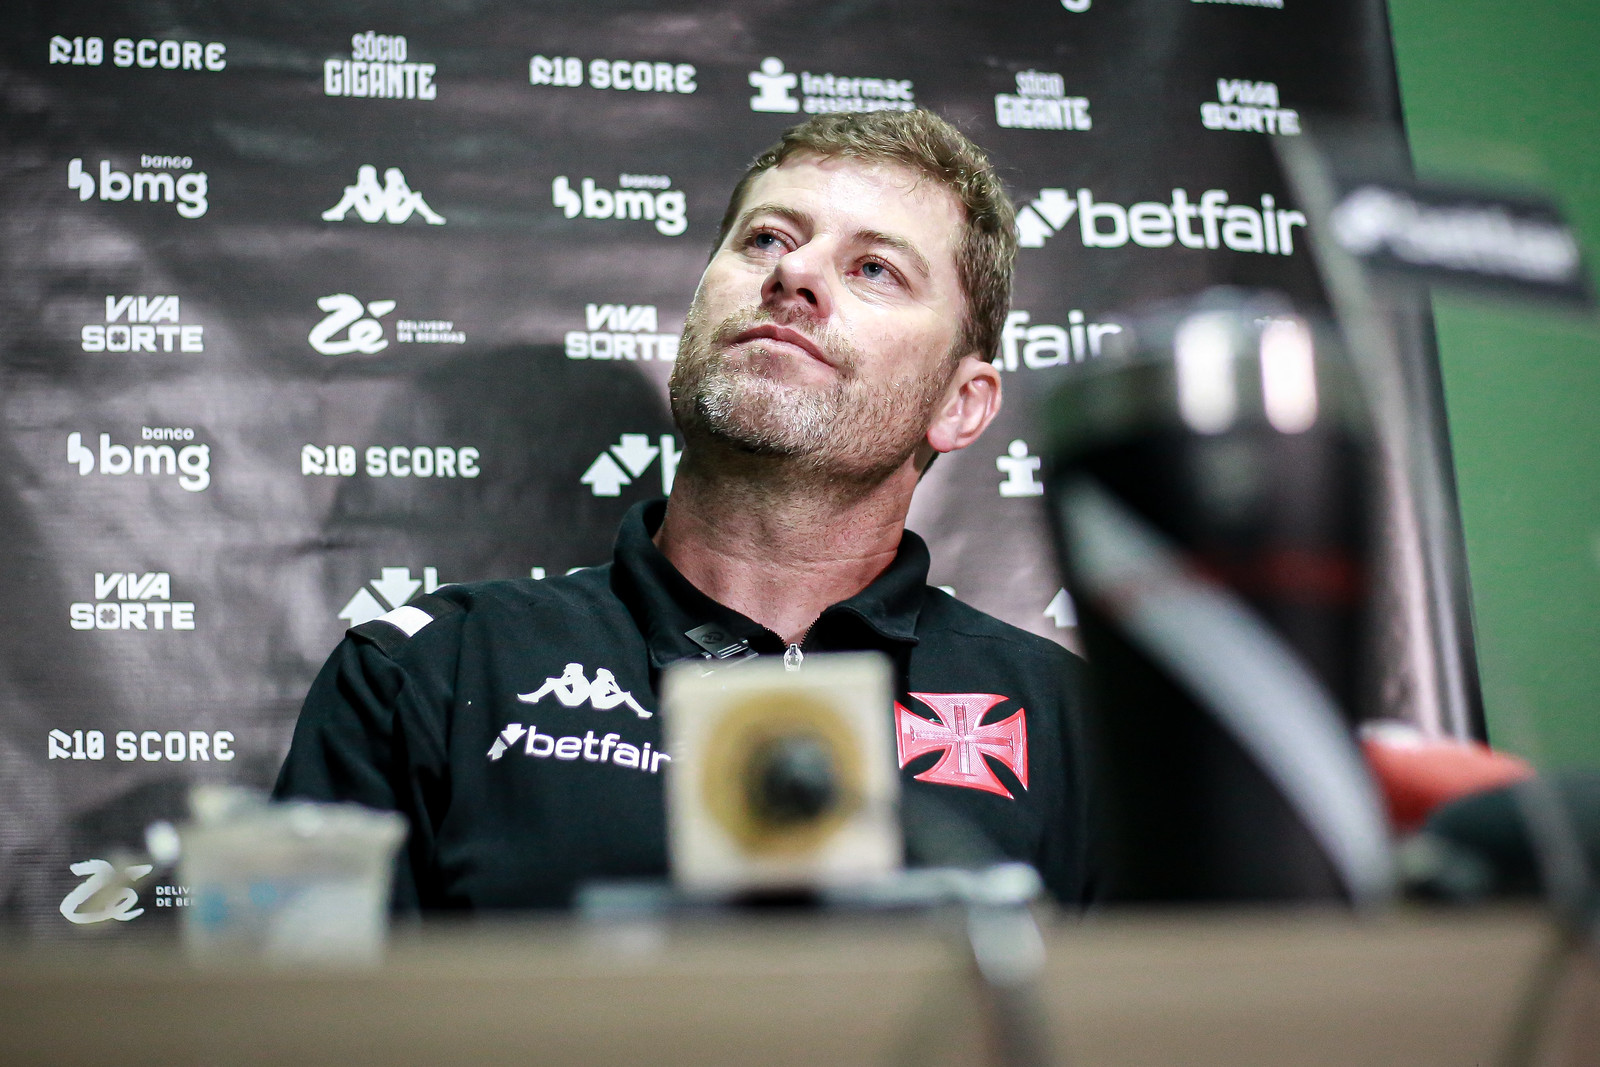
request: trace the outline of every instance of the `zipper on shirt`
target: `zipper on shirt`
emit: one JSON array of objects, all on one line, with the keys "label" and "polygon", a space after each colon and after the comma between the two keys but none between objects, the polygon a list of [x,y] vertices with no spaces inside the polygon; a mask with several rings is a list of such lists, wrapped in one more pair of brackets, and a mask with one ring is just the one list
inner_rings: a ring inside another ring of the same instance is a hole
[{"label": "zipper on shirt", "polygon": [[783,657],[785,670],[789,672],[797,672],[802,668],[804,656],[803,645],[815,623],[814,621],[801,636],[798,642],[790,643],[785,650]]}]

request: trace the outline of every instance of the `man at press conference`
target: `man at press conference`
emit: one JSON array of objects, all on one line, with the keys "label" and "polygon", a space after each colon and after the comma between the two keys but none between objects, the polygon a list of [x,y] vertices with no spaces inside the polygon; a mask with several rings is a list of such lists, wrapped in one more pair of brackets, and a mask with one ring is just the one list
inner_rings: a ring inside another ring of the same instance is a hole
[{"label": "man at press conference", "polygon": [[[928,548],[904,526],[915,485],[936,455],[972,445],[1000,410],[1002,379],[991,364],[1008,309],[1015,252],[1014,210],[983,152],[930,111],[819,116],[786,132],[737,183],[689,311],[670,387],[671,413],[686,442],[670,498],[634,507],[621,522],[612,563],[545,580],[500,580],[448,586],[348,632],[309,691],[275,795],[355,802],[405,813],[411,828],[395,881],[398,909],[566,907],[584,883],[662,877],[669,871],[662,786],[673,756],[662,748],[657,696],[662,669],[685,658],[732,662],[751,654],[779,656],[795,671],[815,652],[877,650],[894,663],[902,786],[997,858],[1032,863],[1057,899],[1077,903],[1087,895],[1085,800],[1075,702],[1081,663],[1060,646],[994,619],[927,585]],[[911,863],[948,860],[907,839]]]}]

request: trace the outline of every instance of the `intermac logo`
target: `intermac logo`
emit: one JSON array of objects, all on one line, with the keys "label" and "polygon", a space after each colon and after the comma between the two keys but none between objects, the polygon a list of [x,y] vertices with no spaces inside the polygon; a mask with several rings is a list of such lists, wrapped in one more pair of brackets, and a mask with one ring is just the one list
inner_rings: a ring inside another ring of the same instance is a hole
[{"label": "intermac logo", "polygon": [[[85,168],[83,158],[73,158],[68,165],[67,184],[84,202],[96,196],[102,201],[122,202],[131,198],[135,201],[175,203],[176,212],[185,219],[195,219],[204,215],[208,208],[208,178],[206,173],[192,171],[192,157],[141,155],[141,166],[150,169],[128,172],[113,169],[110,161],[100,160],[97,177]],[[185,172],[174,176],[173,170]]]},{"label": "intermac logo", "polygon": [[671,189],[671,178],[664,175],[621,174],[618,179],[619,189],[609,190],[598,187],[592,178],[583,177],[580,189],[575,189],[566,176],[557,176],[552,183],[552,202],[570,219],[580,216],[588,219],[651,220],[659,232],[668,236],[682,235],[687,227],[685,192]]},{"label": "intermac logo", "polygon": [[356,183],[346,187],[339,202],[320,216],[326,221],[344,221],[352,209],[361,222],[372,223],[405,224],[415,213],[432,225],[445,225],[446,219],[431,209],[420,192],[411,189],[403,173],[397,168],[386,168],[383,184],[378,183],[376,166],[363,165],[358,168]]},{"label": "intermac logo", "polygon": [[[748,73],[748,83],[759,92],[750,101],[751,111],[778,114],[819,114],[841,112],[873,112],[885,110],[909,111],[915,108],[913,84],[909,79],[889,79],[870,77],[846,77],[833,74],[793,73],[786,70],[783,60],[777,57],[766,57],[757,70]],[[797,86],[802,94],[798,99],[793,93]]]}]

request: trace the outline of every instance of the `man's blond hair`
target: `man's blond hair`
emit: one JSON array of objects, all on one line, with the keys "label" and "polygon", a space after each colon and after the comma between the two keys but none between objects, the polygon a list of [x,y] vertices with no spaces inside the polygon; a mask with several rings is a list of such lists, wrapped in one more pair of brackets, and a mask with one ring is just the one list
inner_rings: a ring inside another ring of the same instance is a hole
[{"label": "man's blond hair", "polygon": [[900,165],[928,177],[950,191],[964,208],[965,227],[956,251],[956,265],[966,302],[955,354],[973,352],[986,361],[994,359],[1009,308],[1016,251],[1015,210],[986,154],[951,124],[928,110],[819,115],[786,131],[778,142],[759,154],[733,190],[714,245],[719,248],[738,218],[748,188],[757,176],[795,156],[807,154]]}]

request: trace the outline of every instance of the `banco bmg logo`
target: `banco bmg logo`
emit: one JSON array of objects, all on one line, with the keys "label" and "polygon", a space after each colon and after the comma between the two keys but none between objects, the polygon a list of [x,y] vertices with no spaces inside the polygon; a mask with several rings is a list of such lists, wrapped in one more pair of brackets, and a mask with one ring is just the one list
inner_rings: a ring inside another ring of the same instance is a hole
[{"label": "banco bmg logo", "polygon": [[82,158],[74,158],[68,163],[67,186],[78,193],[81,202],[97,196],[102,201],[120,202],[129,200],[152,203],[173,203],[178,214],[185,219],[198,219],[208,211],[208,176],[204,171],[193,171],[193,159],[189,156],[155,155],[140,155],[141,170],[125,171],[114,169],[110,160],[100,159],[97,173],[87,168]]},{"label": "banco bmg logo", "polygon": [[662,235],[675,236],[683,234],[687,227],[685,191],[670,188],[673,180],[665,175],[619,174],[617,189],[602,189],[592,178],[584,177],[576,188],[566,176],[557,176],[552,183],[552,202],[569,219],[575,218],[650,221]]},{"label": "banco bmg logo", "polygon": [[98,451],[86,445],[80,432],[69,433],[67,440],[67,460],[84,477],[98,472],[101,476],[122,477],[130,474],[144,476],[173,476],[182,489],[191,492],[205,491],[211,483],[210,467],[211,455],[210,446],[202,443],[185,443],[195,441],[195,430],[187,427],[146,427],[141,427],[141,438],[145,443],[130,445],[114,443],[110,433],[100,433]]},{"label": "banco bmg logo", "polygon": [[322,212],[321,216],[324,221],[344,221],[353,210],[360,222],[403,224],[416,215],[431,225],[444,225],[447,220],[429,206],[420,191],[413,190],[400,168],[390,167],[385,170],[383,183],[378,182],[377,169],[373,164],[359,165],[355,183],[345,187],[342,197],[334,207]]}]

